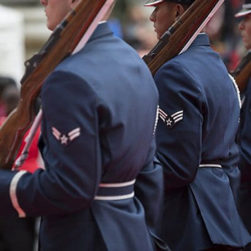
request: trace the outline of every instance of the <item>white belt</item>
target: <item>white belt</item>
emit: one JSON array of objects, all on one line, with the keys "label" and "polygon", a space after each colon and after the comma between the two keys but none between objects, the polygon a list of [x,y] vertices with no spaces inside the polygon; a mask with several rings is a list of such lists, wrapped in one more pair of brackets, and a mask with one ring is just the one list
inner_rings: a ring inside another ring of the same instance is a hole
[{"label": "white belt", "polygon": [[97,194],[94,198],[94,200],[110,201],[117,200],[121,200],[131,198],[135,197],[134,196],[134,185],[136,180],[134,178],[134,180],[126,182],[120,183],[100,183],[99,185],[99,189]]},{"label": "white belt", "polygon": [[206,167],[210,168],[208,167],[218,168],[222,168],[222,165],[218,164],[200,164],[199,167],[202,168],[208,168]]}]

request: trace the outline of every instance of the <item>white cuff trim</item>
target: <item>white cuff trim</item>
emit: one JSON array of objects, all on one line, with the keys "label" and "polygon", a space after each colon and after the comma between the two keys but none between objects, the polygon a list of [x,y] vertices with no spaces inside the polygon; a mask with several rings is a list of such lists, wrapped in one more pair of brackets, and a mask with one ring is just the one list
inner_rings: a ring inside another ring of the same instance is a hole
[{"label": "white cuff trim", "polygon": [[9,194],[10,192],[10,198],[13,206],[17,212],[20,218],[22,218],[26,217],[26,213],[23,211],[18,202],[18,201],[16,193],[17,185],[21,177],[26,173],[28,172],[24,171],[20,171],[13,177],[12,181],[11,179]]}]

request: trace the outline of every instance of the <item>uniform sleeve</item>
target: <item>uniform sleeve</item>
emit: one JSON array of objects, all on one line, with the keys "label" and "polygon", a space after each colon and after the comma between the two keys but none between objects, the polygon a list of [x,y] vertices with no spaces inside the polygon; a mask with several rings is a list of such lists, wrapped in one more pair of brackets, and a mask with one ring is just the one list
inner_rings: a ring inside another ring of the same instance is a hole
[{"label": "uniform sleeve", "polygon": [[98,100],[94,92],[89,85],[77,76],[68,73],[60,72],[54,72],[45,83],[42,92],[43,125],[42,134],[45,144],[43,155],[46,170],[38,170],[33,175],[29,174],[22,175],[19,180],[16,189],[16,195],[18,203],[24,215],[36,216],[43,215],[63,214],[70,213],[88,207],[93,200],[100,182],[101,172],[101,157],[99,141],[98,121],[96,109],[97,101]]},{"label": "uniform sleeve", "polygon": [[239,139],[240,143],[239,142],[240,148],[240,163],[239,163],[242,175],[242,179],[245,183],[245,181],[250,182],[251,180],[251,129],[250,131],[251,125],[251,81],[250,79],[247,90],[245,94],[243,105],[241,111],[241,123]]},{"label": "uniform sleeve", "polygon": [[[163,194],[163,171],[159,161],[155,156],[156,147],[155,140],[153,140],[146,162],[143,168],[137,177],[135,187],[135,191],[136,197],[140,200],[144,207],[146,217],[146,221],[152,232],[154,232],[157,227],[158,222],[160,215],[160,209],[162,204]],[[152,202],[154,198],[154,203]]]},{"label": "uniform sleeve", "polygon": [[157,129],[157,156],[163,166],[165,179],[165,184],[166,188],[175,188],[184,186],[192,182],[196,174],[197,169],[200,163],[201,159],[203,115],[206,111],[205,104],[203,104],[204,97],[196,81],[189,72],[176,62],[168,63],[157,72],[155,79],[160,95],[159,123]]}]

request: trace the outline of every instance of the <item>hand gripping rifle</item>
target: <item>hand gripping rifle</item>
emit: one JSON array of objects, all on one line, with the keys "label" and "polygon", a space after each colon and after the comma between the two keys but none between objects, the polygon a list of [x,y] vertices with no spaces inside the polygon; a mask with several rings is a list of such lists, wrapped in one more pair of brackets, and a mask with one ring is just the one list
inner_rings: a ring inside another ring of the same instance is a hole
[{"label": "hand gripping rifle", "polygon": [[49,38],[47,42],[38,53],[25,63],[26,68],[26,72],[21,81],[21,95],[19,103],[16,109],[10,114],[5,122],[0,129],[0,168],[5,169],[11,169],[23,139],[25,133],[31,126],[36,115],[35,108],[36,99],[40,92],[43,83],[46,78],[64,58],[80,50],[85,44],[95,29],[99,22],[109,10],[115,0],[82,0],[75,9],[71,11],[61,23],[57,27]]},{"label": "hand gripping rifle", "polygon": [[164,33],[155,47],[145,56],[143,58],[153,75],[154,75],[161,66],[166,62],[172,58],[183,52],[188,48],[210,19],[219,8],[225,0],[195,0],[193,3],[173,25]]},{"label": "hand gripping rifle", "polygon": [[236,69],[232,74],[235,79],[241,93],[245,90],[249,80],[251,77],[251,51],[249,52],[248,52],[246,56],[242,59],[240,63],[237,67]]}]

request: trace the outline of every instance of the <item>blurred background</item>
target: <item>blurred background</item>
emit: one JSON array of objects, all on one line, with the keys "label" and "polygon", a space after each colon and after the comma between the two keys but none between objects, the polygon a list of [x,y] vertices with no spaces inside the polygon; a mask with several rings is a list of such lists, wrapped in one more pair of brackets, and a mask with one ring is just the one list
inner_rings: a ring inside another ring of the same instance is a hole
[{"label": "blurred background", "polygon": [[[51,33],[46,27],[46,21],[43,9],[40,4],[39,0],[0,0],[0,75],[11,77],[19,82],[24,72],[24,68],[23,64],[25,60],[29,58],[40,49]],[[142,6],[145,1],[141,0],[119,0],[110,23],[112,28],[115,33],[126,41],[136,49],[141,56],[145,55],[157,42],[155,33],[153,31],[152,25],[148,17],[154,8]],[[226,65],[230,71],[234,69],[245,52],[240,40],[240,36],[238,30],[238,24],[233,15],[241,8],[242,0],[225,0],[225,4],[217,13],[207,26],[207,32],[209,33],[212,45],[216,51],[220,53]]]}]

